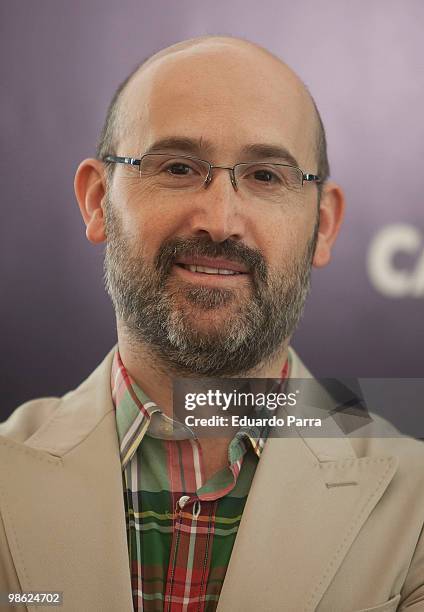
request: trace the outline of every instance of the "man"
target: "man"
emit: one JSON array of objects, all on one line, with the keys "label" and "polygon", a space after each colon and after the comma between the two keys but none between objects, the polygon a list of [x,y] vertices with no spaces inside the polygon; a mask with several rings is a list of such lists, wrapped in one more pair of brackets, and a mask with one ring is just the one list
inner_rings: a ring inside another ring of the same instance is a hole
[{"label": "man", "polygon": [[42,590],[62,591],[64,610],[161,610],[280,611],[424,610],[424,505],[423,448],[420,442],[404,438],[306,438],[301,433],[288,438],[272,438],[249,431],[221,438],[193,437],[188,429],[172,420],[172,385],[174,378],[231,377],[290,379],[310,376],[289,345],[308,291],[311,266],[326,266],[343,217],[344,201],[340,188],[328,178],[324,131],[315,104],[296,74],[269,52],[245,41],[223,37],[208,37],[179,43],[156,54],[135,71],[114,96],[102,135],[97,158],[81,162],[74,183],[88,239],[95,244],[106,242],[105,267],[106,286],[116,309],[118,344],[88,380],[62,398],[46,398],[23,405],[0,428],[1,457],[0,590],[16,592]]}]

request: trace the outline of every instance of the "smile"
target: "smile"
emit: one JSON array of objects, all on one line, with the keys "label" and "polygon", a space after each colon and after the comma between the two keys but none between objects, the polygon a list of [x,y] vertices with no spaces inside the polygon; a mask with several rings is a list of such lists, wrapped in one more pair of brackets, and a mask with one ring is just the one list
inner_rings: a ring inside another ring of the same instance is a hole
[{"label": "smile", "polygon": [[197,264],[188,264],[176,262],[173,267],[173,274],[178,277],[187,282],[200,285],[213,287],[226,286],[240,286],[250,282],[250,274],[246,272],[242,272],[223,267],[215,267]]},{"label": "smile", "polygon": [[239,272],[223,268],[216,268],[198,265],[182,264],[176,264],[179,266],[191,272],[201,273],[205,274],[226,275],[239,275],[244,273]]}]

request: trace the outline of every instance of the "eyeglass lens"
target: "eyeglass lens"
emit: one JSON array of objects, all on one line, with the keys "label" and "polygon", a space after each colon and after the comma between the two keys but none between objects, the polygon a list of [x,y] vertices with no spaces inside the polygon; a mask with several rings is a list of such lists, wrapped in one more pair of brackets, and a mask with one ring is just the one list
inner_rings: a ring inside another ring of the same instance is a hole
[{"label": "eyeglass lens", "polygon": [[[139,170],[141,176],[148,178],[159,186],[172,189],[196,189],[205,184],[210,172],[210,166],[208,162],[196,158],[158,154],[146,154],[141,159]],[[274,198],[292,192],[298,192],[302,186],[302,171],[297,168],[280,164],[261,162],[238,163],[234,168],[234,174],[236,182],[238,188],[261,198],[267,197]],[[212,173],[217,170],[212,169]]]}]

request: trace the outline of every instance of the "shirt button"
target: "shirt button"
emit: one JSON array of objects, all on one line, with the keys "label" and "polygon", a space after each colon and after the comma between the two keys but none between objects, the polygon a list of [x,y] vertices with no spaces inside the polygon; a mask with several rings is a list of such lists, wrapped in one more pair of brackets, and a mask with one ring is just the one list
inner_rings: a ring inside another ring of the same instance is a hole
[{"label": "shirt button", "polygon": [[190,496],[183,496],[178,500],[178,504],[181,510],[182,509],[183,509],[185,505],[186,505],[190,498]]}]

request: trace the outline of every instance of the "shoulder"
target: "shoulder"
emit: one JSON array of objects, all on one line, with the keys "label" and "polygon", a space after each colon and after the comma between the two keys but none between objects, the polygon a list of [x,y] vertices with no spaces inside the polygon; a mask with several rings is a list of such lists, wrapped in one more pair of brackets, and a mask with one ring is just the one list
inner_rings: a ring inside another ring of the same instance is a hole
[{"label": "shoulder", "polygon": [[0,436],[11,439],[16,442],[23,443],[35,433],[55,412],[58,408],[61,402],[61,398],[55,397],[46,397],[29,401],[16,408],[6,421],[0,423]]},{"label": "shoulder", "polygon": [[[397,457],[399,463],[398,474],[408,473],[416,483],[417,479],[424,484],[424,442],[403,434],[389,421],[373,411],[372,406],[367,406],[367,410],[370,420],[366,425],[354,429],[352,433],[347,435],[346,439],[351,443],[357,458],[392,456]],[[320,380],[315,378],[304,364],[292,347],[289,347],[290,375],[293,379],[303,380],[313,391],[319,395],[319,390],[321,385]],[[325,400],[326,396],[325,391],[323,398]],[[324,401],[323,406],[327,406]]]},{"label": "shoulder", "polygon": [[113,407],[111,395],[110,375],[113,356],[115,351],[115,346],[95,370],[75,389],[67,393],[62,397],[47,397],[31,400],[16,408],[6,421],[0,423],[0,437],[6,438],[22,445],[53,450],[55,448],[62,453],[65,446],[70,447],[92,430]]},{"label": "shoulder", "polygon": [[[362,437],[351,437],[350,441],[358,457],[365,457],[369,456],[374,457],[390,455],[398,458],[398,462],[397,478],[407,476],[406,482],[412,484],[413,481],[416,487],[417,481],[422,484],[422,492],[424,495],[424,441],[407,436],[392,428],[393,433],[389,436],[385,435],[381,435]],[[372,414],[374,421],[385,421],[377,415]]]}]

